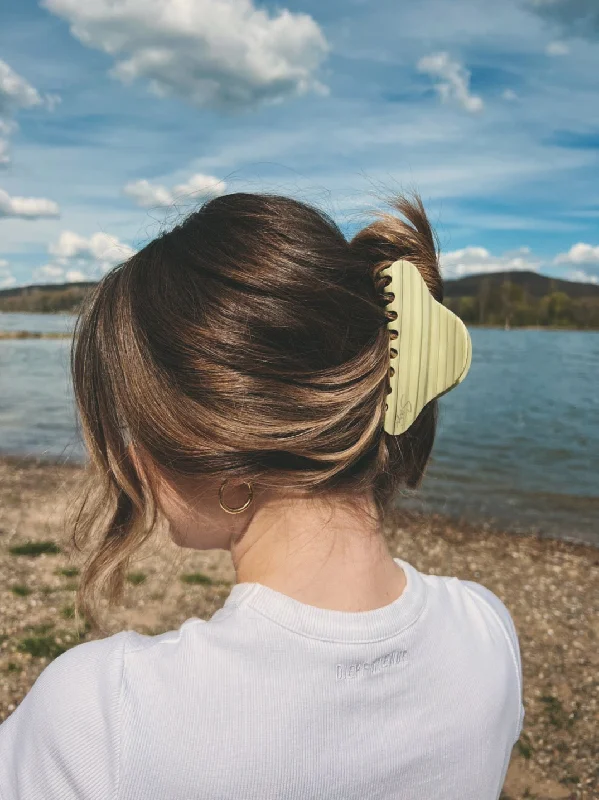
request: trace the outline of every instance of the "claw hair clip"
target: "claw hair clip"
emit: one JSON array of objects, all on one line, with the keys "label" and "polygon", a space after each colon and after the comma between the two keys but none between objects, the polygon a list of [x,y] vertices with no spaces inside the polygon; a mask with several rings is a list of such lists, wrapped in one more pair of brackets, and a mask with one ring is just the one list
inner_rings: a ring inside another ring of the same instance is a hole
[{"label": "claw hair clip", "polygon": [[449,391],[463,381],[470,367],[472,351],[470,334],[462,320],[433,297],[418,269],[411,262],[401,259],[380,271],[379,276],[392,278],[384,291],[392,296],[386,310],[392,315],[388,322],[391,339],[389,380],[391,387],[387,398],[384,428],[390,435],[399,435],[406,431],[415,420],[426,404]]}]

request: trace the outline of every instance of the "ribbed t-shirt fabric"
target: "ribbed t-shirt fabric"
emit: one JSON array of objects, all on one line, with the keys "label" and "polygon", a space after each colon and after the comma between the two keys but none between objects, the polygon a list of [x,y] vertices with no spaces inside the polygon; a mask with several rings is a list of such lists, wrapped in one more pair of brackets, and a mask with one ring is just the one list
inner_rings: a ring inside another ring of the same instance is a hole
[{"label": "ribbed t-shirt fabric", "polygon": [[364,612],[347,612],[313,607],[256,582],[235,584],[223,606],[207,621],[192,616],[177,629],[153,637],[130,630],[75,646],[46,666],[16,710],[0,726],[0,800],[423,800],[497,800],[524,717],[520,652],[515,626],[504,603],[488,589],[476,582],[422,573],[406,561],[396,557],[408,580],[401,596],[387,606]]}]

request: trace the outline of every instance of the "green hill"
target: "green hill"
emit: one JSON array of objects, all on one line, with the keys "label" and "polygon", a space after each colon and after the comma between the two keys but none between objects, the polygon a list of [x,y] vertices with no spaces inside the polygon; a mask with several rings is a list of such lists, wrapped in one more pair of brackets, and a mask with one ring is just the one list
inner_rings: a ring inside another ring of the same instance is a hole
[{"label": "green hill", "polygon": [[0,311],[11,312],[73,312],[77,310],[81,302],[92,286],[96,286],[96,282],[80,282],[76,283],[56,284],[40,284],[18,287],[13,287],[0,290]]},{"label": "green hill", "polygon": [[525,271],[512,271],[471,275],[445,283],[445,304],[468,324],[498,325],[514,327],[533,326],[584,329],[599,329],[599,285],[595,284],[568,281]]},{"label": "green hill", "polygon": [[571,298],[594,297],[599,297],[599,284],[583,283],[554,278],[530,271],[506,271],[492,273],[474,274],[445,282],[445,297],[472,297],[478,295],[482,284],[486,282],[491,286],[501,286],[505,281],[509,281],[512,285],[520,287],[532,297],[540,298],[557,291],[565,293]]}]

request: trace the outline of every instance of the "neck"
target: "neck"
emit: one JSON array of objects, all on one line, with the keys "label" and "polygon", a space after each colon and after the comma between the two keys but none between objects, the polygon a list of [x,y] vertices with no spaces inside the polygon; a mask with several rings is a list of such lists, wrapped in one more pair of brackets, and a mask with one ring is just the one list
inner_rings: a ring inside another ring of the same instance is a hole
[{"label": "neck", "polygon": [[401,594],[405,585],[403,570],[393,561],[374,510],[374,503],[365,501],[357,513],[347,500],[337,498],[326,503],[310,498],[276,498],[262,503],[239,538],[232,542],[230,548],[238,582],[256,582],[269,587],[307,604],[323,608],[351,611],[369,610],[389,604]]}]

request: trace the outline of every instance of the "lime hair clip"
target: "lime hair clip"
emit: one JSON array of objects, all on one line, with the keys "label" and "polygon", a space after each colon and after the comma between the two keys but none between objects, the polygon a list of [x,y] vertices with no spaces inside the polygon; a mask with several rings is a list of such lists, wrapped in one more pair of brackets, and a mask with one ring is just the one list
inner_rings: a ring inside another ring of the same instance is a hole
[{"label": "lime hair clip", "polygon": [[384,292],[393,294],[391,301],[387,306],[387,311],[395,312],[393,319],[388,321],[388,328],[392,333],[389,379],[391,388],[387,398],[384,426],[385,431],[392,435],[402,434],[410,427],[427,403],[449,391],[463,381],[470,367],[472,350],[469,332],[461,319],[434,298],[416,266],[405,260],[397,260],[378,274],[392,279]]}]

